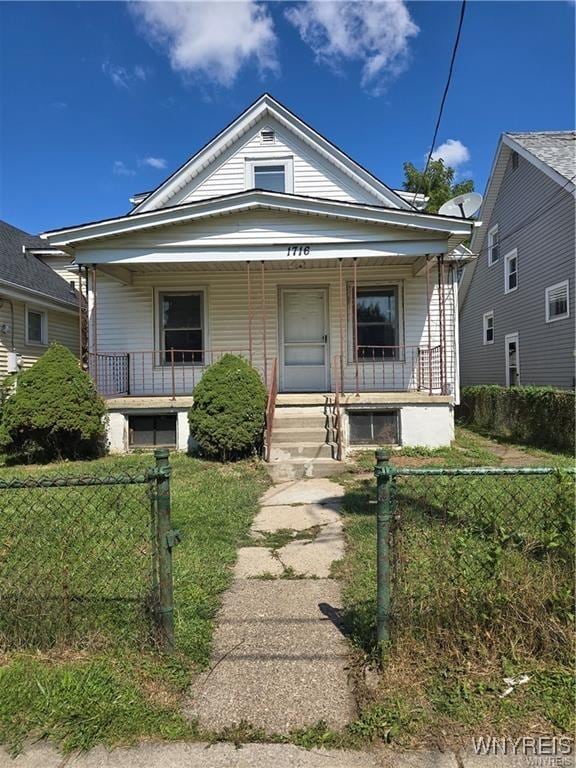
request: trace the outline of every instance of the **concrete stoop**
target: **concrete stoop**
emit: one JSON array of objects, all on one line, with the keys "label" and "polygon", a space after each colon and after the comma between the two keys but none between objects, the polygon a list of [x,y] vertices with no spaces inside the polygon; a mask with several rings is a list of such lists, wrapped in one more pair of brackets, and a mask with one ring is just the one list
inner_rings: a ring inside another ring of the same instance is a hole
[{"label": "concrete stoop", "polygon": [[341,471],[342,463],[336,460],[336,445],[330,404],[322,406],[317,405],[301,407],[289,406],[277,406],[274,420],[270,461],[267,466],[269,474],[275,483],[314,477],[328,477]]}]

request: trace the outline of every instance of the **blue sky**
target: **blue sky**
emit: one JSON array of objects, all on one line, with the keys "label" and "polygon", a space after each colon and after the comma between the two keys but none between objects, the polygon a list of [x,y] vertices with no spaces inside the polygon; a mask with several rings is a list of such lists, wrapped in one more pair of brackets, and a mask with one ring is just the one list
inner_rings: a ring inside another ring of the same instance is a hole
[{"label": "blue sky", "polygon": [[[459,2],[281,3],[257,4],[251,0],[231,4],[214,2],[193,4],[96,2],[13,2],[0,4],[1,107],[0,120],[0,217],[32,233],[125,212],[130,194],[153,188],[266,89],[392,187],[401,185],[405,159],[422,166],[430,142],[457,24]],[[473,176],[477,189],[483,192],[500,132],[574,128],[574,2],[469,2],[453,82],[437,141],[462,177]]]}]

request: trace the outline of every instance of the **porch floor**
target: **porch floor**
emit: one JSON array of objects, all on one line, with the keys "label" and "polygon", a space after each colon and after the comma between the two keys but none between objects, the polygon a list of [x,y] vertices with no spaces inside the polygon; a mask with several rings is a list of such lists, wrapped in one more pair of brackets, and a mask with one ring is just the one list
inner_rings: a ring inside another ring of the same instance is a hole
[{"label": "porch floor", "polygon": [[[380,404],[443,404],[452,402],[452,396],[444,395],[430,395],[425,392],[371,392],[341,395],[341,405]],[[130,396],[106,398],[106,405],[108,410],[168,409],[172,408],[177,409],[190,408],[193,403],[193,396],[177,396],[173,398],[159,395],[157,396]],[[303,406],[324,405],[327,399],[333,400],[334,393],[279,393],[276,400],[277,407],[286,406]]]}]

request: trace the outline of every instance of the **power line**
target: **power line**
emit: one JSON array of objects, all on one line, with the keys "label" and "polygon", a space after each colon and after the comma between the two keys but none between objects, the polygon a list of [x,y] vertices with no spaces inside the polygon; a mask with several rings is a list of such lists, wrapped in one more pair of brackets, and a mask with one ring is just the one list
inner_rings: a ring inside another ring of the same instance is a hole
[{"label": "power line", "polygon": [[456,57],[459,45],[466,6],[466,0],[462,0],[458,25],[457,32],[454,44],[449,69],[448,76],[444,90],[437,119],[433,136],[425,167],[412,202],[414,204],[427,173],[436,142],[438,132],[442,117],[445,104],[450,86]]},{"label": "power line", "polygon": [[[573,183],[576,178],[576,174],[569,179],[562,186],[549,196],[543,204],[528,215],[513,229],[506,233],[503,237],[498,239],[499,246],[515,234],[531,225],[551,209],[555,207],[557,198],[561,196],[563,192],[569,185]],[[479,257],[488,250],[488,245],[484,245],[475,256]]]}]

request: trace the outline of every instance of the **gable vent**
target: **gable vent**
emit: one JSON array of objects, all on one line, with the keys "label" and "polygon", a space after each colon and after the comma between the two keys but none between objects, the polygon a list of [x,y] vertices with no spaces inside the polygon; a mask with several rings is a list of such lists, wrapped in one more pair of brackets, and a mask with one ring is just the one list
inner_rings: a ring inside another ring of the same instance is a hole
[{"label": "gable vent", "polygon": [[270,144],[275,143],[275,131],[270,129],[266,129],[261,131],[261,144]]}]

